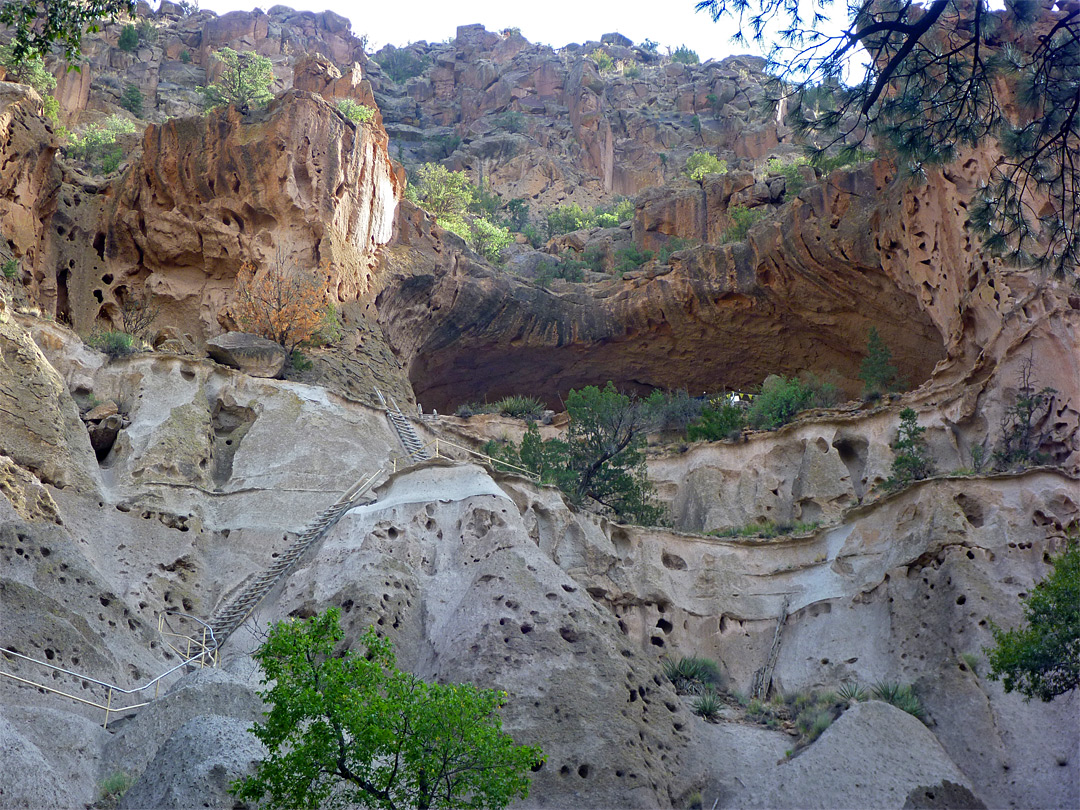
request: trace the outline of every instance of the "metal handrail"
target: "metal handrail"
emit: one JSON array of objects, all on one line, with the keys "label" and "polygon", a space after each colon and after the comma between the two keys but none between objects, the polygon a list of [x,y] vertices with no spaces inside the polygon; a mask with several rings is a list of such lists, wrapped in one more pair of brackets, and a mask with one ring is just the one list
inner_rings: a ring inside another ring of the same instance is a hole
[{"label": "metal handrail", "polygon": [[[159,615],[159,632],[163,638],[168,635],[186,638],[202,649],[141,686],[126,689],[117,685],[91,677],[81,673],[4,648],[0,652],[5,656],[13,656],[102,687],[107,690],[106,704],[102,704],[1,670],[0,675],[25,684],[104,710],[105,716],[103,727],[107,728],[110,715],[146,706],[150,701],[114,708],[112,704],[114,694],[133,695],[155,686],[154,698],[158,696],[158,690],[163,679],[180,669],[198,662],[203,666],[208,654],[216,665],[217,644],[211,626],[197,617],[170,610]],[[183,616],[203,625],[203,643],[179,634],[164,632],[165,615]],[[208,634],[211,642],[210,646],[204,642]],[[170,649],[177,649],[166,641]]]},{"label": "metal handrail", "polygon": [[[423,445],[421,449],[434,448],[433,458],[443,458],[449,460],[461,460],[440,453],[440,446],[453,448],[464,452],[470,455],[487,461],[493,465],[501,465],[539,482],[540,477],[534,472],[518,465],[491,456],[461,445],[440,438],[436,438]],[[401,467],[411,466],[416,463],[411,454],[407,456],[392,456],[388,464],[392,468],[392,472],[398,472],[398,461],[406,462]]]}]

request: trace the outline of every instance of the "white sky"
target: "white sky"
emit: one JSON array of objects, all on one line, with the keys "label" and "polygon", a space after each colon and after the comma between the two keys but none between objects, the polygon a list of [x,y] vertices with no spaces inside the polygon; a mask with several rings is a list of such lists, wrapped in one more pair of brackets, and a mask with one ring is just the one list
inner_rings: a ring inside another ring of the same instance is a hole
[{"label": "white sky", "polygon": [[[605,33],[616,31],[639,43],[648,38],[660,43],[660,52],[684,44],[697,52],[702,60],[720,58],[737,53],[760,53],[751,46],[737,48],[729,41],[735,25],[728,19],[714,24],[707,13],[694,13],[695,0],[624,0],[620,2],[590,2],[586,0],[532,0],[528,2],[496,2],[492,0],[465,0],[461,2],[426,0],[380,0],[362,5],[346,0],[292,0],[283,4],[299,10],[323,11],[329,9],[351,20],[354,34],[369,36],[369,52],[388,43],[399,46],[416,41],[440,42],[454,37],[458,25],[478,23],[493,31],[516,26],[527,40],[559,48],[571,42],[598,40]],[[220,14],[233,10],[253,10],[256,0],[202,0],[200,6]],[[278,3],[274,1],[260,7],[267,9]]]}]

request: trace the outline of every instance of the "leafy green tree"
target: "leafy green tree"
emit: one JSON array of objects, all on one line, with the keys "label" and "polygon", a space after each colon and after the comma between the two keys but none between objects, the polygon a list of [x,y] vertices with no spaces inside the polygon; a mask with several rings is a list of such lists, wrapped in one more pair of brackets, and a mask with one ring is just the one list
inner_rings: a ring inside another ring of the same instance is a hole
[{"label": "leafy green tree", "polygon": [[502,808],[515,799],[528,796],[528,769],[544,759],[540,749],[516,744],[502,729],[498,709],[506,703],[506,693],[464,684],[429,684],[397,668],[390,642],[369,630],[360,638],[367,654],[333,653],[343,637],[337,607],[304,621],[280,622],[273,627],[265,643],[254,654],[267,688],[259,694],[272,708],[251,731],[270,751],[252,776],[233,783],[232,791],[240,800],[260,802],[269,809],[367,807],[391,810],[410,808]]},{"label": "leafy green tree", "polygon": [[801,411],[811,406],[814,393],[812,387],[795,378],[788,379],[782,376],[771,375],[763,382],[761,391],[753,400],[747,416],[748,421],[753,427],[761,429],[774,429],[788,423]]},{"label": "leafy green tree", "polygon": [[869,332],[867,350],[867,355],[860,367],[859,379],[864,383],[864,397],[870,398],[879,396],[898,387],[900,383],[899,373],[897,368],[891,364],[891,352],[880,336],[876,328],[872,326]]},{"label": "leafy green tree", "polygon": [[742,241],[746,239],[752,226],[762,219],[767,215],[767,210],[763,207],[750,208],[740,205],[734,205],[727,209],[727,214],[732,223],[721,235],[720,244]]},{"label": "leafy green tree", "polygon": [[490,443],[487,449],[489,455],[526,468],[538,475],[542,482],[558,485],[573,503],[581,503],[588,499],[610,509],[618,518],[653,526],[664,518],[664,509],[653,501],[654,491],[648,479],[645,461],[645,432],[654,420],[647,403],[619,393],[610,381],[604,389],[593,386],[570,391],[566,400],[569,423],[565,440],[542,440],[535,426],[528,428],[520,447],[509,444],[502,448]]},{"label": "leafy green tree", "polygon": [[409,186],[411,199],[440,220],[445,217],[462,217],[474,199],[475,188],[463,171],[454,172],[437,163],[424,163],[415,172],[414,181]]},{"label": "leafy green tree", "polygon": [[81,38],[85,32],[98,32],[102,24],[123,17],[134,18],[136,0],[33,0],[0,0],[0,23],[11,28],[10,44],[16,58],[46,55],[57,42],[68,63],[75,64],[80,54]]},{"label": "leafy green tree", "polygon": [[700,181],[710,174],[726,174],[728,170],[727,162],[708,152],[696,152],[688,156],[683,172],[689,178],[696,181]]},{"label": "leafy green tree", "polygon": [[337,103],[337,108],[348,120],[360,123],[369,123],[374,119],[375,113],[375,109],[366,105],[357,102],[351,99],[340,99]]},{"label": "leafy green tree", "polygon": [[470,247],[491,262],[497,262],[503,249],[509,246],[513,240],[507,228],[494,223],[483,217],[477,217],[471,222],[469,234],[466,240]]},{"label": "leafy green tree", "polygon": [[746,414],[743,409],[723,402],[717,408],[711,405],[703,410],[699,419],[689,425],[687,429],[687,436],[690,441],[706,440],[710,441],[737,438],[746,424]]},{"label": "leafy green tree", "polygon": [[375,58],[385,74],[395,83],[400,83],[422,74],[428,66],[430,60],[426,57],[421,57],[406,49],[398,49],[391,45],[387,45],[375,54]]},{"label": "leafy green tree", "polygon": [[1080,545],[1074,536],[1064,554],[1054,560],[1049,575],[1035,586],[1030,596],[1023,600],[1026,626],[1006,631],[991,624],[995,647],[986,649],[991,669],[990,678],[1002,681],[1006,692],[1018,691],[1029,700],[1034,697],[1049,701],[1080,686]]},{"label": "leafy green tree", "polygon": [[934,466],[924,439],[926,428],[918,425],[916,412],[911,408],[904,408],[900,414],[901,422],[896,440],[890,445],[895,453],[890,476],[884,483],[886,489],[899,489],[916,481],[929,477],[934,471]]},{"label": "leafy green tree", "polygon": [[646,524],[659,522],[663,516],[663,509],[652,502],[652,488],[646,477],[645,452],[645,431],[649,424],[649,411],[629,396],[618,392],[611,381],[602,389],[592,386],[570,391],[566,400],[569,423],[566,438],[568,456],[567,467],[576,475],[576,485],[570,494],[572,499],[580,501],[587,497],[611,509],[618,515]]},{"label": "leafy green tree", "polygon": [[[994,164],[988,183],[977,191],[971,222],[986,235],[987,246],[1020,262],[1037,261],[1060,275],[1075,273],[1080,261],[1080,105],[1080,10],[1033,2],[1009,2],[1000,10],[985,0],[961,3],[950,0],[929,0],[925,3],[854,0],[848,4],[847,26],[833,32],[830,17],[821,10],[830,3],[793,0],[699,0],[695,6],[717,19],[726,15],[739,21],[738,42],[771,40],[768,69],[783,81],[776,96],[793,98],[792,117],[798,129],[818,134],[821,151],[842,144],[853,150],[870,139],[890,142],[901,165],[919,177],[928,166],[952,162],[963,147],[982,147],[989,138],[997,138],[1005,157]],[[850,69],[855,75],[842,87],[838,79]]]},{"label": "leafy green tree", "polygon": [[69,142],[65,149],[65,153],[74,160],[84,161],[95,168],[110,173],[116,170],[123,155],[123,149],[115,143],[120,136],[138,131],[136,125],[124,116],[113,115],[100,124],[89,124],[69,134]]},{"label": "leafy green tree", "polygon": [[272,65],[269,59],[250,51],[239,53],[229,48],[223,48],[213,53],[214,58],[223,63],[225,67],[217,81],[201,90],[209,106],[234,105],[241,113],[246,113],[252,105],[262,105],[274,97],[269,88],[274,79]]}]

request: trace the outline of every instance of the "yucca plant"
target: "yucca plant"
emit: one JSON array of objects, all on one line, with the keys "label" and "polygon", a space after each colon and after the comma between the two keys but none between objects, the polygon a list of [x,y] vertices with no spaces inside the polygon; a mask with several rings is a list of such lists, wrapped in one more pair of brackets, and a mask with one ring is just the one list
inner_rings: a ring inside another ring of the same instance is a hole
[{"label": "yucca plant", "polygon": [[716,693],[710,688],[702,692],[693,703],[692,712],[708,721],[713,722],[718,719],[722,704]]},{"label": "yucca plant", "polygon": [[546,406],[544,402],[536,398],[522,395],[511,395],[493,403],[493,410],[501,414],[517,418],[530,418],[535,419],[539,418]]},{"label": "yucca plant", "polygon": [[837,694],[840,700],[844,701],[850,704],[867,700],[868,694],[865,688],[860,685],[857,681],[844,682],[837,690]]},{"label": "yucca plant", "polygon": [[712,660],[695,656],[689,656],[676,660],[665,658],[662,665],[665,676],[672,682],[678,694],[700,694],[707,689],[711,689],[720,683],[720,675],[718,665]]}]

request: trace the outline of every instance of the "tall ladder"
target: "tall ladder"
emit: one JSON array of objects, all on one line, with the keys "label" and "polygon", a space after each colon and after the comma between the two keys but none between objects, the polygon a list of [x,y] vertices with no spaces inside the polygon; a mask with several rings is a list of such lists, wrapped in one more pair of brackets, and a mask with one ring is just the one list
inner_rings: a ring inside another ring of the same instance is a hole
[{"label": "tall ladder", "polygon": [[310,547],[323,539],[344,513],[369,491],[385,470],[381,469],[366,478],[360,480],[314,520],[274,563],[243,589],[240,594],[215,614],[209,622],[218,647],[246,620],[266,596],[289,572]]},{"label": "tall ladder", "polygon": [[391,404],[388,404],[380,389],[376,389],[376,393],[385,411],[390,424],[394,429],[410,459],[415,462],[430,459],[431,455],[410,422],[391,396]]},{"label": "tall ladder", "polygon": [[783,630],[788,616],[789,601],[785,599],[775,628],[773,641],[764,667],[755,672],[752,690],[752,697],[761,701],[766,700],[772,681],[773,672],[777,661],[782,639]]}]

